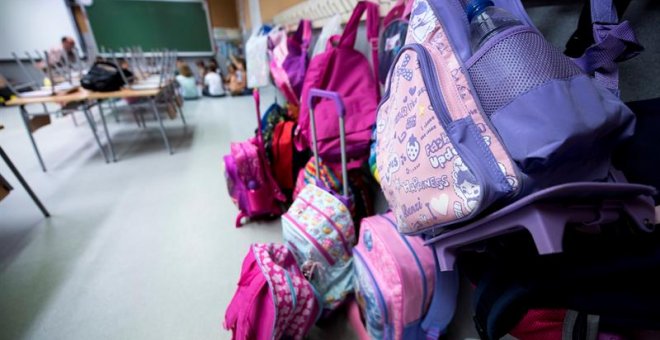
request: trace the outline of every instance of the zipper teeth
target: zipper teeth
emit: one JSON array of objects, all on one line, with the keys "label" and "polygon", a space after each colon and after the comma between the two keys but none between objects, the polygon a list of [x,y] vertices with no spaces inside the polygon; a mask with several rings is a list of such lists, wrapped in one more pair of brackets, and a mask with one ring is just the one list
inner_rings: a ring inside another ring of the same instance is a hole
[{"label": "zipper teeth", "polygon": [[424,316],[425,306],[427,301],[427,297],[428,291],[426,274],[422,266],[421,261],[404,235],[402,235],[399,233],[395,223],[391,219],[384,215],[381,215],[381,217],[388,221],[390,225],[394,228],[395,232],[399,235],[402,241],[406,244],[407,248],[410,252],[415,260],[418,269],[421,275],[422,280],[423,294],[420,316]]},{"label": "zipper teeth", "polygon": [[343,247],[346,252],[346,253],[350,255],[352,253],[344,236],[335,222],[317,207],[302,197],[298,198],[305,203],[314,210],[318,212],[321,215],[328,221],[339,236],[341,240]]},{"label": "zipper teeth", "polygon": [[362,263],[362,265],[365,269],[378,295],[379,301],[379,305],[384,317],[385,321],[383,325],[383,330],[386,335],[389,323],[389,317],[386,303],[381,291],[369,267],[366,263],[363,256],[357,248],[353,250],[357,260]]},{"label": "zipper teeth", "polygon": [[[442,112],[434,111],[446,132],[448,127],[452,120],[448,113],[449,111],[443,99],[437,91],[430,91],[427,86],[427,93],[433,107],[435,103],[441,103]],[[426,68],[427,70],[431,70],[433,75],[438,74],[434,64],[428,55],[428,53],[422,45],[418,44],[414,44],[410,47],[417,53],[418,57]],[[420,70],[425,84],[429,83],[440,92],[440,87],[436,77],[429,77],[427,72]]]},{"label": "zipper teeth", "polygon": [[290,221],[303,235],[304,237],[308,239],[321,254],[325,258],[329,265],[333,266],[335,263],[329,253],[318,243],[316,239],[309,234],[304,228],[287,213],[282,216]]}]

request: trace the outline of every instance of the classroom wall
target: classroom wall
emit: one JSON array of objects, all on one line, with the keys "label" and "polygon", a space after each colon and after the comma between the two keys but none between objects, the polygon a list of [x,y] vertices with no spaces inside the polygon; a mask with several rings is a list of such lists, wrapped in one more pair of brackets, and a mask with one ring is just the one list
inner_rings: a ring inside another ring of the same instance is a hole
[{"label": "classroom wall", "polygon": [[225,28],[239,28],[238,11],[237,4],[235,0],[207,0],[208,7],[210,14],[210,16],[212,27]]}]

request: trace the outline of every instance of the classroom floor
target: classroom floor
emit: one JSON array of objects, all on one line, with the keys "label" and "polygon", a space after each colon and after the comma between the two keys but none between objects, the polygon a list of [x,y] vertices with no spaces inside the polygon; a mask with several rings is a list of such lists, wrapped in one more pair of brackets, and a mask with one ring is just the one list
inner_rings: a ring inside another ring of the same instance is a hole
[{"label": "classroom floor", "polygon": [[[130,114],[121,115],[119,124],[109,116],[110,128],[119,159],[118,163],[105,163],[81,114],[77,128],[70,117],[54,119],[53,124],[38,130],[34,135],[48,169],[47,174],[41,171],[16,108],[0,108],[0,119],[6,127],[0,131],[0,143],[53,215],[45,220],[4,164],[0,161],[0,171],[16,188],[0,205],[0,339],[227,339],[231,336],[221,328],[225,309],[233,294],[243,258],[251,242],[280,241],[281,235],[279,223],[253,223],[236,230],[233,225],[237,211],[227,194],[221,158],[228,150],[230,142],[248,139],[256,124],[253,100],[249,97],[187,101],[184,108],[189,124],[184,130],[180,120],[168,120],[166,125],[175,153],[171,156],[165,151],[155,120],[148,121],[148,129],[138,128]],[[264,92],[264,100],[274,95]]]}]

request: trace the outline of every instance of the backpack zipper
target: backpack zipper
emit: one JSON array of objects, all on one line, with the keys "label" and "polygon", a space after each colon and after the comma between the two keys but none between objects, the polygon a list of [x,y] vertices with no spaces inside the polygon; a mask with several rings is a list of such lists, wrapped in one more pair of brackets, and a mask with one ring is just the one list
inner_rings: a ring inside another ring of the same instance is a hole
[{"label": "backpack zipper", "polygon": [[385,300],[379,287],[376,283],[376,281],[371,270],[365,261],[359,250],[356,248],[354,248],[354,254],[358,262],[360,262],[365,269],[372,283],[372,286],[377,294],[378,298],[378,304],[384,318],[383,329],[384,334],[386,339],[391,337],[388,331],[390,329],[389,324],[390,324],[389,319],[387,307]]},{"label": "backpack zipper", "polygon": [[335,263],[330,254],[319,244],[317,240],[308,233],[307,232],[304,227],[300,225],[296,220],[287,213],[286,213],[281,217],[285,218],[298,229],[303,236],[308,239],[313,246],[317,249],[326,260],[330,266],[333,266]]},{"label": "backpack zipper", "polygon": [[317,207],[310,202],[308,201],[304,198],[300,196],[298,196],[298,200],[299,199],[306,204],[306,205],[314,210],[324,217],[331,225],[335,231],[336,231],[340,238],[344,249],[346,253],[350,255],[352,252],[348,246],[348,243],[343,234],[340,230],[336,223],[329,217]]}]

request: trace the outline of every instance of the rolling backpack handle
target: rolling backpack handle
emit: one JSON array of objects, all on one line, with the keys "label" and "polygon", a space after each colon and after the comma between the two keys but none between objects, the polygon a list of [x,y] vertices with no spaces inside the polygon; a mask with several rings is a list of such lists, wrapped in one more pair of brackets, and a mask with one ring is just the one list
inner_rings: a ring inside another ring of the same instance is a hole
[{"label": "rolling backpack handle", "polygon": [[345,108],[342,100],[340,96],[337,92],[327,91],[314,88],[310,90],[310,93],[308,97],[308,105],[310,109],[310,125],[312,137],[312,149],[314,153],[316,172],[316,177],[320,182],[319,173],[319,163],[320,163],[317,146],[317,138],[314,114],[314,104],[313,99],[317,97],[332,100],[336,107],[339,119],[340,141],[341,160],[342,180],[342,194],[347,197],[349,196],[348,187],[347,161],[346,150],[345,121],[344,123]]}]

